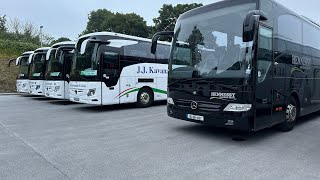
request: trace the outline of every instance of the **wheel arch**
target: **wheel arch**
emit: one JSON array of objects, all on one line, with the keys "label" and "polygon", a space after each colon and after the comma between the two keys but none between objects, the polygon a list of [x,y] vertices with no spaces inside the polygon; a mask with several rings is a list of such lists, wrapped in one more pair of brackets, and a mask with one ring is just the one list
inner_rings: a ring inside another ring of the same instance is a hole
[{"label": "wheel arch", "polygon": [[289,98],[292,97],[296,100],[298,107],[297,106],[298,110],[298,118],[300,116],[301,112],[301,108],[300,99],[298,93],[296,91],[292,91],[294,92],[291,92],[291,94]]},{"label": "wheel arch", "polygon": [[[138,107],[143,108],[144,108],[148,107],[152,105],[154,101],[154,92],[152,88],[148,86],[142,86],[139,90],[137,94],[137,99],[136,103]],[[151,97],[150,98],[148,103],[147,104],[141,103],[140,99],[140,95],[142,92],[146,92],[144,91],[148,91],[148,95],[149,93]]]},{"label": "wheel arch", "polygon": [[154,95],[155,95],[152,87],[148,86],[142,86],[139,90],[137,95],[138,97],[138,95],[141,90],[146,89],[150,90],[150,92],[151,92],[153,96],[153,101],[154,99]]}]

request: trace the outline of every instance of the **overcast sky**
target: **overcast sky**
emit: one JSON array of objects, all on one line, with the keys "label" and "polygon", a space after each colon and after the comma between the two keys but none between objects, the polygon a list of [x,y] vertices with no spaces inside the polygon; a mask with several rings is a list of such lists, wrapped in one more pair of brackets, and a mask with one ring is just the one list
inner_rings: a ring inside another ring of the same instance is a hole
[{"label": "overcast sky", "polygon": [[[168,4],[189,3],[196,2],[205,4],[209,4],[218,1],[216,0],[44,0],[2,0],[0,8],[0,15],[7,15],[8,18],[17,18],[24,21],[29,21],[38,26],[43,25],[45,33],[57,38],[62,36],[72,38],[74,41],[80,33],[85,29],[89,12],[101,8],[105,8],[115,12],[120,12],[127,13],[134,12],[142,16],[146,20],[148,25],[152,25],[153,23],[152,19],[158,16],[158,11],[164,3]],[[277,0],[277,1],[298,13],[306,16],[320,23],[319,0]]]}]

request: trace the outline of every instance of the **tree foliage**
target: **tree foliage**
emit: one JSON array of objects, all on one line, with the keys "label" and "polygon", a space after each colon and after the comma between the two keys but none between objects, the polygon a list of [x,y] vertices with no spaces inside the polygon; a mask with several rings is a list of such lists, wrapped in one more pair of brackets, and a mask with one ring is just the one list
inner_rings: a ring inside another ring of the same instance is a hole
[{"label": "tree foliage", "polygon": [[198,7],[203,6],[203,4],[193,3],[191,4],[179,4],[175,6],[174,6],[171,4],[164,4],[162,8],[159,11],[159,17],[153,19],[155,26],[156,31],[173,31],[177,20],[180,15],[188,11]]},{"label": "tree foliage", "polygon": [[144,37],[148,37],[149,30],[150,30],[145,20],[140,16],[134,13],[126,13],[128,14],[120,13],[114,13],[106,9],[99,9],[95,11],[93,11],[89,14],[88,21],[86,29],[82,34],[86,34],[88,33],[105,31],[121,33],[135,36]]},{"label": "tree foliage", "polygon": [[7,32],[6,22],[7,20],[6,21],[6,16],[4,15],[5,16],[0,16],[0,33],[4,33]]},{"label": "tree foliage", "polygon": [[[35,26],[32,22],[25,22],[18,19],[17,18],[8,20],[7,22],[6,16],[0,16],[0,39],[3,40],[8,40],[25,43],[29,43],[37,45],[40,45],[40,35],[39,28]],[[50,45],[53,40],[53,38],[47,34],[43,34],[42,37],[42,41],[45,46]]]},{"label": "tree foliage", "polygon": [[61,42],[67,41],[71,41],[69,38],[65,37],[61,37],[57,39],[52,41],[51,44],[51,45]]}]

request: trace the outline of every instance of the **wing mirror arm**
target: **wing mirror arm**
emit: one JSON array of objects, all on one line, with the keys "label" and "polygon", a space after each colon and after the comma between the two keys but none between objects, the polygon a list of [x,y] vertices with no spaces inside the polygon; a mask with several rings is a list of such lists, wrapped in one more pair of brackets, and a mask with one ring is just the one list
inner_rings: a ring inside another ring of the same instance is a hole
[{"label": "wing mirror arm", "polygon": [[8,67],[10,67],[12,62],[16,60],[17,59],[10,59],[8,62]]},{"label": "wing mirror arm", "polygon": [[159,32],[155,34],[154,35],[152,39],[151,52],[153,54],[155,54],[157,49],[157,43],[160,37],[163,36],[168,36],[172,37],[174,36],[174,32],[172,31],[162,31],[164,32]]},{"label": "wing mirror arm", "polygon": [[255,34],[256,28],[255,29],[257,22],[262,21],[267,21],[268,19],[266,13],[260,10],[252,10],[254,11],[250,11],[246,16],[244,20],[243,27],[243,42],[249,42],[253,40]]}]

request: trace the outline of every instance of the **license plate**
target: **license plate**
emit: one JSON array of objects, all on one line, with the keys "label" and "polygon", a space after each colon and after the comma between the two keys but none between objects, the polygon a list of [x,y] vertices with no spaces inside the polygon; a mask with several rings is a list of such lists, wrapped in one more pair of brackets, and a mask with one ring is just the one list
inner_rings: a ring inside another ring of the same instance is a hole
[{"label": "license plate", "polygon": [[80,101],[80,99],[78,98],[74,98],[75,101]]},{"label": "license plate", "polygon": [[200,121],[204,121],[204,117],[202,116],[197,115],[187,114],[187,118],[190,119]]}]

